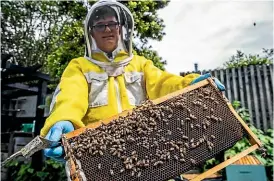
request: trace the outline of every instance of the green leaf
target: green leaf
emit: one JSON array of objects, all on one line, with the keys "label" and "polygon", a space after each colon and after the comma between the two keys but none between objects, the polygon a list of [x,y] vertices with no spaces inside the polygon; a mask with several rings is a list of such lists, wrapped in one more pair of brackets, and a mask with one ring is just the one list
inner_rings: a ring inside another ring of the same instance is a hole
[{"label": "green leaf", "polygon": [[26,170],[30,173],[33,173],[34,171],[34,169],[30,168],[29,168]]}]

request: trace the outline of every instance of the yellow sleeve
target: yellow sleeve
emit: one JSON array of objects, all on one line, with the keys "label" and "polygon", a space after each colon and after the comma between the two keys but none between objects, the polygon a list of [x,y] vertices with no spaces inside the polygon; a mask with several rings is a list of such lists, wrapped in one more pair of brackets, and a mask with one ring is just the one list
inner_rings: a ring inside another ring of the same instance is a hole
[{"label": "yellow sleeve", "polygon": [[184,77],[176,75],[163,71],[158,68],[154,66],[153,62],[149,60],[147,60],[144,65],[144,70],[146,86],[146,89],[149,99],[156,99],[163,96],[186,87],[189,86],[192,81],[199,76],[201,75],[197,74],[188,74],[188,75]]},{"label": "yellow sleeve", "polygon": [[71,121],[76,129],[84,126],[82,119],[86,113],[88,106],[88,85],[84,75],[76,59],[73,59],[68,65],[64,71],[52,101],[52,110],[49,116],[46,120],[44,126],[40,132],[41,136],[45,136],[49,130],[55,123],[59,121],[66,120]]}]

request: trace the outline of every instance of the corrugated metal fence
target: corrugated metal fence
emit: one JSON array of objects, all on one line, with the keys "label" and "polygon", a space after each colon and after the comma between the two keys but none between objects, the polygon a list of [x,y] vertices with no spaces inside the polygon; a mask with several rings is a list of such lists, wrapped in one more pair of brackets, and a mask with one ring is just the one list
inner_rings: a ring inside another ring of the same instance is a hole
[{"label": "corrugated metal fence", "polygon": [[[228,69],[213,70],[197,72],[203,74],[209,72],[213,76],[219,79],[226,87],[225,96],[232,102],[236,100],[240,101],[243,107],[247,108],[251,117],[251,122],[258,128],[265,130],[269,128],[273,128],[273,65],[250,65],[250,66]],[[192,72],[185,72],[180,75],[184,76]]]}]

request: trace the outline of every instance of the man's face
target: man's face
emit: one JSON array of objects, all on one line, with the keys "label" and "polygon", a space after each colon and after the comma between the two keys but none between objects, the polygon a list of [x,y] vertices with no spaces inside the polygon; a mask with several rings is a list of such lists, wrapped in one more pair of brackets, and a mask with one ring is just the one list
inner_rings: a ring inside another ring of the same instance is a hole
[{"label": "man's face", "polygon": [[[120,33],[119,26],[115,17],[111,16],[112,17],[107,17],[94,22],[92,31],[92,35],[95,40],[98,47],[99,48],[103,51],[107,53],[109,53],[113,51],[117,47]],[[109,26],[104,26],[107,25]]]}]

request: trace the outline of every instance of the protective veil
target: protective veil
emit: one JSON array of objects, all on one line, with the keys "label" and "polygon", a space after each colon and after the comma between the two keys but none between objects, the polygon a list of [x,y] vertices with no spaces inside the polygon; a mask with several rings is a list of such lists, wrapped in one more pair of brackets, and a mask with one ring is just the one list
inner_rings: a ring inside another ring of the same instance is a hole
[{"label": "protective veil", "polygon": [[[85,32],[86,48],[85,57],[92,62],[102,68],[107,72],[109,76],[113,76],[115,77],[124,73],[124,67],[131,61],[133,57],[132,50],[132,38],[134,26],[134,20],[131,13],[127,7],[120,3],[115,1],[111,1],[101,0],[94,4],[91,8],[85,20],[84,30]],[[96,42],[90,33],[92,30],[91,23],[96,19],[92,19],[92,15],[97,12],[101,8],[103,7],[106,6],[114,10],[116,14],[117,20],[120,26],[120,34],[117,48],[113,52],[109,54],[105,53],[97,47]],[[125,52],[128,56],[122,60],[118,62],[114,62],[114,58],[121,52]],[[110,62],[103,62],[99,60],[95,56],[99,54],[103,54]]]}]

